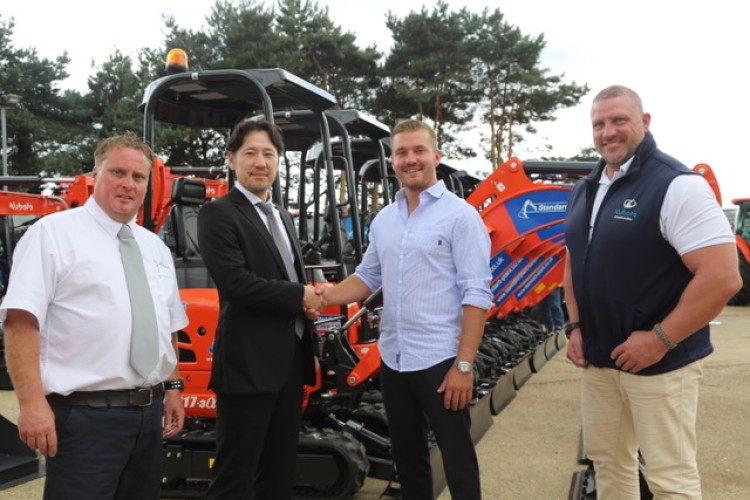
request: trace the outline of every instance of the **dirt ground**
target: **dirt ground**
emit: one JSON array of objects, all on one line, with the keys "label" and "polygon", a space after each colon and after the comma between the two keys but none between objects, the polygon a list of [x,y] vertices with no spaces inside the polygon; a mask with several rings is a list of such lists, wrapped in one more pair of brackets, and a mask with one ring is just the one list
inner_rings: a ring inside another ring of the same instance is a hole
[{"label": "dirt ground", "polygon": [[[569,363],[561,350],[522,386],[517,395],[501,413],[493,418],[493,423],[477,446],[482,474],[483,497],[490,500],[567,499],[573,473],[586,468],[577,462],[580,425],[578,381],[578,370]],[[750,498],[750,383],[750,307],[726,307],[711,329],[716,352],[706,360],[699,412],[699,458],[705,500],[738,500]],[[40,500],[43,482],[41,478],[0,491],[0,500]],[[18,412],[15,396],[11,391],[0,391],[0,414],[15,423]],[[387,484],[382,481],[369,479],[353,499],[367,500],[379,498]],[[451,496],[444,490],[438,500],[447,500]]]}]

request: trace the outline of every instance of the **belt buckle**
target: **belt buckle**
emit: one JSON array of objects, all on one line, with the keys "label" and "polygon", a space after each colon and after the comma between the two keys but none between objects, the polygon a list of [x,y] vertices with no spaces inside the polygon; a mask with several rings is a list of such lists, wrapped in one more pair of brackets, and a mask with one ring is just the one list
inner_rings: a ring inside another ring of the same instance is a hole
[{"label": "belt buckle", "polygon": [[148,402],[145,404],[139,404],[135,406],[142,407],[146,407],[150,406],[153,402],[153,388],[149,387],[146,388],[141,388],[137,389],[138,394],[139,393],[148,392],[149,398],[148,397]]}]

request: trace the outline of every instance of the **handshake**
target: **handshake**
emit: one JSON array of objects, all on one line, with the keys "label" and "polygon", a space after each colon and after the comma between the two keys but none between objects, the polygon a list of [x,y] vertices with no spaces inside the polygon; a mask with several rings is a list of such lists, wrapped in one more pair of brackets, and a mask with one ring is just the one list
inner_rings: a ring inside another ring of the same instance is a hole
[{"label": "handshake", "polygon": [[306,285],[304,288],[304,292],[302,308],[305,315],[310,320],[315,321],[319,318],[320,314],[328,304],[328,300],[326,296],[326,288],[322,287],[314,287],[311,285]]}]

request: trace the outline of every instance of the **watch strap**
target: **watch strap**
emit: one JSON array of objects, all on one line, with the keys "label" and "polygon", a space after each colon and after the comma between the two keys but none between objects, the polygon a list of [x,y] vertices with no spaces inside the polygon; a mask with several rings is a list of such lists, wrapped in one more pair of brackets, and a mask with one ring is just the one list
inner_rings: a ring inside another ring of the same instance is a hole
[{"label": "watch strap", "polygon": [[579,322],[571,322],[573,323],[568,323],[564,328],[564,333],[567,339],[569,339],[573,330],[577,329],[581,326]]},{"label": "watch strap", "polygon": [[163,382],[163,387],[165,391],[170,390],[175,390],[184,391],[184,379],[180,378],[176,380],[166,381]]},{"label": "watch strap", "polygon": [[662,328],[660,322],[654,325],[653,329],[659,339],[671,350],[675,349],[679,345],[672,341],[667,335]]}]

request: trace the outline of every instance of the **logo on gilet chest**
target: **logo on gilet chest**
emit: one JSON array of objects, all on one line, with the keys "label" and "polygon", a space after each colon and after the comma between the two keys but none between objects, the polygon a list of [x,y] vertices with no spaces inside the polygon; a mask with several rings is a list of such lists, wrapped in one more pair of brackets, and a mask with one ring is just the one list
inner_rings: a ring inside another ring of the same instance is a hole
[{"label": "logo on gilet chest", "polygon": [[638,217],[638,213],[635,209],[637,205],[637,200],[631,198],[629,199],[625,199],[622,203],[622,208],[618,208],[614,210],[614,219],[630,221],[634,221]]}]

